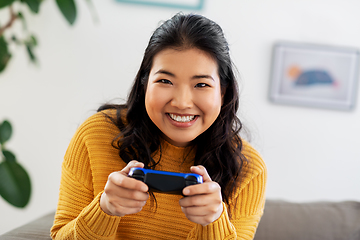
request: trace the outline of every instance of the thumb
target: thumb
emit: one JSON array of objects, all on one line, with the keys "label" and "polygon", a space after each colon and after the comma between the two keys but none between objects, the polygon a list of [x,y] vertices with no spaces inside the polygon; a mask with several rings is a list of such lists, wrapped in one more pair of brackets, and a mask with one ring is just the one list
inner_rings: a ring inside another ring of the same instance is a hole
[{"label": "thumb", "polygon": [[144,167],[144,163],[139,162],[135,160],[130,161],[128,164],[127,164],[125,168],[124,168],[119,172],[126,176],[129,174],[131,168],[136,167],[142,168]]}]

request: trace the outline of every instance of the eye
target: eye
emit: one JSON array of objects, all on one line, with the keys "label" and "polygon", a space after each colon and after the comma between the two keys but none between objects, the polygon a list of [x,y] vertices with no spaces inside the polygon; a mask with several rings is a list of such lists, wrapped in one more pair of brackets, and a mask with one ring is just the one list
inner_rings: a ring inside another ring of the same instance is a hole
[{"label": "eye", "polygon": [[198,88],[210,87],[211,86],[205,83],[199,83],[194,86]]},{"label": "eye", "polygon": [[161,79],[157,81],[158,83],[171,84],[172,86],[172,82],[166,79]]}]

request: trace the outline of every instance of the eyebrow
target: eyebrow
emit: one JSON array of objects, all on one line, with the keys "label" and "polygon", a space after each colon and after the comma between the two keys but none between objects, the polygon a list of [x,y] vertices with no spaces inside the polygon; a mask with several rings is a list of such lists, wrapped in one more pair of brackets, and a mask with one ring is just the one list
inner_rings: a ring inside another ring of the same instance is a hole
[{"label": "eyebrow", "polygon": [[215,81],[213,77],[210,75],[196,75],[191,78],[196,79],[203,79],[201,78],[209,79]]},{"label": "eyebrow", "polygon": [[[195,75],[191,78],[194,79],[203,79],[201,78],[209,79],[215,81],[213,77],[210,75],[205,74],[201,74],[199,75]],[[176,75],[168,71],[161,69],[154,73],[156,74],[154,75],[159,74],[163,74],[168,75],[172,77],[176,77]]]},{"label": "eyebrow", "polygon": [[174,77],[175,77],[175,74],[172,73],[168,71],[160,69],[159,71],[155,72],[155,76],[157,74],[163,74],[168,75]]}]

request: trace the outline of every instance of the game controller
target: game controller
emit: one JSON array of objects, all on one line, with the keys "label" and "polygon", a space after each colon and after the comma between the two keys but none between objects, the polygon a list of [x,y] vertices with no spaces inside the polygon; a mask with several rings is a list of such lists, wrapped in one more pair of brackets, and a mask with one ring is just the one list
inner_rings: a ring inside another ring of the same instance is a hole
[{"label": "game controller", "polygon": [[192,173],[181,173],[161,171],[141,168],[131,168],[128,176],[141,181],[147,184],[150,190],[151,191],[167,193],[174,194],[182,194],[182,190],[186,187],[191,185],[203,183],[203,179],[201,175],[196,174]]}]

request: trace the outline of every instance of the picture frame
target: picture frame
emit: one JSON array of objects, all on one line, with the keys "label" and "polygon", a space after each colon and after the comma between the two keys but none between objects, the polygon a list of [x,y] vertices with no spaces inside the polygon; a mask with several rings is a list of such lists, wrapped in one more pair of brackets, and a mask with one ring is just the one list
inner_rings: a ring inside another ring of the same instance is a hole
[{"label": "picture frame", "polygon": [[203,8],[204,2],[206,0],[116,0],[117,2],[121,2],[126,3],[143,5],[161,7],[175,8],[179,9],[192,10],[200,10]]},{"label": "picture frame", "polygon": [[276,42],[273,47],[272,66],[270,84],[270,100],[276,103],[285,104],[341,110],[350,110],[354,108],[358,89],[359,67],[359,51],[354,48],[338,47],[314,44],[286,42]]}]

